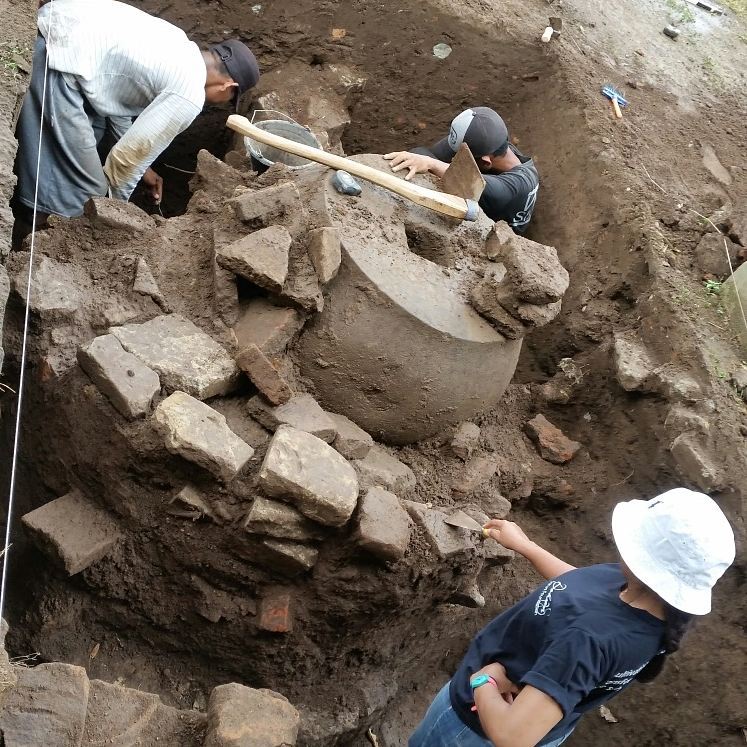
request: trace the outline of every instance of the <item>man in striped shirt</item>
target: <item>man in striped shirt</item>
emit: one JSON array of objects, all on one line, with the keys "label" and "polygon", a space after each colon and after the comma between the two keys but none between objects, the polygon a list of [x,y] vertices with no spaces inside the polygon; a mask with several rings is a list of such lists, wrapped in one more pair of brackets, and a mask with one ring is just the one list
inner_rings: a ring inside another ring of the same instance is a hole
[{"label": "man in striped shirt", "polygon": [[[240,40],[228,40],[201,51],[179,28],[123,3],[112,0],[50,0],[38,10],[38,35],[31,82],[20,114],[18,128],[19,152],[16,164],[18,179],[15,202],[17,222],[25,219],[34,205],[45,64],[48,64],[37,204],[38,213],[79,216],[88,197],[106,195],[127,201],[141,178],[154,201],[161,201],[162,180],[149,166],[179,133],[186,129],[206,104],[236,103],[239,96],[258,82],[259,70],[255,57]],[[116,140],[102,168],[96,147],[107,129]]]}]

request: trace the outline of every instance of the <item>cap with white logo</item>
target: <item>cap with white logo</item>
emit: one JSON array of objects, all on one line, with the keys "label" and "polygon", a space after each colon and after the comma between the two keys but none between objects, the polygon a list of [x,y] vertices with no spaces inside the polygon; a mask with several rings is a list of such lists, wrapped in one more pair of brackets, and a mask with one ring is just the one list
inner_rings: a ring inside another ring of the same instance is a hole
[{"label": "cap with white logo", "polygon": [[495,111],[487,107],[475,107],[463,111],[452,121],[447,142],[452,151],[456,152],[462,143],[467,144],[473,156],[477,159],[483,156],[494,155],[502,155],[508,146],[508,131],[504,121]]},{"label": "cap with white logo", "polygon": [[733,530],[719,506],[708,495],[677,487],[647,501],[635,500],[617,504],[612,515],[612,531],[622,560],[636,577],[669,604],[679,610],[696,615],[707,614],[711,608],[711,589],[733,561],[736,553]]}]

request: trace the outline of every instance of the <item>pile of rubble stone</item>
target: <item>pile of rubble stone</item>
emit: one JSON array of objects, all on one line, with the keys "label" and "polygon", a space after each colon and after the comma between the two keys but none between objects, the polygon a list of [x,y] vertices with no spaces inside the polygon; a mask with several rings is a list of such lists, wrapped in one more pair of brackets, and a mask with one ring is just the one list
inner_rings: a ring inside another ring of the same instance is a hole
[{"label": "pile of rubble stone", "polygon": [[16,686],[8,692],[0,709],[0,731],[7,747],[28,747],[32,745],[54,745],[58,747],[96,747],[104,745],[130,746],[163,744],[184,747],[291,747],[296,744],[300,719],[298,712],[283,696],[273,691],[252,689],[236,683],[220,685],[212,690],[206,714],[196,710],[181,710],[165,705],[157,695],[95,679],[90,681],[85,668],[63,663],[44,663],[34,667],[15,665]]},{"label": "pile of rubble stone", "polygon": [[[275,569],[294,574],[312,569],[326,528],[340,528],[354,519],[354,535],[362,547],[384,560],[395,561],[404,557],[411,532],[403,501],[416,485],[412,471],[374,441],[370,435],[345,415],[324,410],[311,395],[301,390],[288,351],[310,314],[324,307],[321,288],[335,279],[343,257],[339,227],[323,226],[308,230],[302,218],[308,213],[292,180],[257,190],[240,189],[213,228],[214,299],[216,315],[233,325],[223,331],[224,345],[179,312],[106,327],[101,334],[84,339],[114,315],[99,311],[95,279],[86,273],[85,262],[65,262],[42,255],[30,300],[32,313],[53,327],[47,348],[36,361],[44,378],[61,381],[76,362],[120,416],[158,433],[166,450],[193,464],[228,488],[240,474],[254,473],[258,495],[243,517],[233,515],[194,484],[184,484],[174,495],[168,508],[186,517],[202,516],[221,525],[241,520],[244,531],[260,540]],[[497,224],[486,242],[486,272],[471,294],[476,307],[506,336],[516,338],[557,315],[569,279],[554,250],[515,236],[505,224]],[[23,521],[45,547],[51,547],[70,573],[98,560],[119,534],[77,490],[26,515]],[[97,198],[89,202],[85,213],[93,236],[106,229],[138,236],[138,241],[158,245],[158,226],[135,207]],[[258,391],[244,400],[243,411],[271,435],[258,465],[254,448],[230,428],[224,415],[206,402],[241,390],[244,375]],[[132,299],[147,298],[161,310],[175,308],[179,300],[163,292],[145,257],[131,260],[131,287],[116,289],[127,296],[114,306],[120,315],[141,318],[144,311]],[[15,292],[24,301],[23,264],[26,257],[20,252],[10,262]],[[411,503],[406,506],[420,527],[433,527],[429,509]],[[210,156],[202,153],[198,181],[209,168],[230,176],[229,166],[213,163]],[[76,327],[72,335],[55,334],[62,320]],[[300,234],[308,238],[302,254],[291,259]],[[240,298],[238,281],[252,284],[248,297]],[[429,537],[439,556],[446,556],[435,532]],[[95,532],[79,532],[80,526],[100,528]],[[204,196],[198,192],[196,199],[204,211]]]},{"label": "pile of rubble stone", "polygon": [[[273,651],[284,638],[304,648],[301,626],[323,628],[311,615],[308,594],[318,599],[340,552],[353,559],[363,599],[388,594],[379,577],[383,572],[408,595],[483,605],[474,581],[484,564],[503,565],[513,554],[444,523],[454,505],[433,506],[413,471],[388,444],[409,443],[461,423],[451,448],[465,462],[452,499],[480,523],[511,509],[505,498],[482,505],[472,497],[499,472],[496,455],[479,451],[479,429],[467,420],[497,402],[513,374],[524,334],[556,317],[569,280],[553,249],[528,241],[483,216],[473,224],[457,225],[369,185],[359,199],[336,194],[325,169],[272,167],[261,177],[249,171],[247,157],[232,152],[225,163],[201,152],[187,214],[167,221],[106,198],[91,199],[82,218],[55,222],[37,238],[38,255],[30,297],[26,297],[27,252],[14,253],[7,262],[12,288],[6,336],[8,350],[16,349],[23,303],[29,302],[33,326],[28,358],[33,384],[26,417],[45,424],[44,433],[23,439],[34,484],[59,497],[29,493],[22,522],[30,538],[53,559],[59,576],[78,576],[87,584],[127,590],[133,561],[146,584],[158,583],[159,569],[150,566],[163,551],[182,570],[187,607],[210,624],[226,621],[221,637],[243,646],[247,636],[259,636],[257,650]],[[132,598],[133,609],[181,637],[181,620],[161,612],[166,601],[155,590]],[[245,744],[212,735],[224,700],[217,687],[209,704],[207,745]],[[141,536],[153,526],[159,527],[156,557],[140,553]],[[410,581],[424,566],[437,569],[424,592]],[[206,720],[169,714],[197,735]],[[64,671],[88,692],[84,672]],[[78,698],[79,726],[87,729],[86,708]],[[203,652],[222,647],[200,633]],[[91,682],[90,693],[117,687]],[[154,702],[146,708],[157,714],[167,707]],[[378,156],[365,159],[387,169]]]}]

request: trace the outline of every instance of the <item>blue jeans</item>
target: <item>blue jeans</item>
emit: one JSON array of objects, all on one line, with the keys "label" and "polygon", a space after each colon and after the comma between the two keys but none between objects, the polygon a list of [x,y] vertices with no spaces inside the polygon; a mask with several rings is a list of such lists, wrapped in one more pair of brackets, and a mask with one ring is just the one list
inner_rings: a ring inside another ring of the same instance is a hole
[{"label": "blue jeans", "polygon": [[[408,747],[493,747],[493,743],[483,738],[463,723],[452,707],[449,694],[449,681],[437,695],[431,704],[423,720],[408,741]],[[558,747],[570,736],[571,732],[543,746],[544,747]]]}]

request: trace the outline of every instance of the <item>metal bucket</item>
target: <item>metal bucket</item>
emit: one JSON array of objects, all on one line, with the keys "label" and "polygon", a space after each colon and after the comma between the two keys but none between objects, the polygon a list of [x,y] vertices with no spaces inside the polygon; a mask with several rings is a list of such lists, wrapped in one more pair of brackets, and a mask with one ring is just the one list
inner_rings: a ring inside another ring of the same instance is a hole
[{"label": "metal bucket", "polygon": [[[286,152],[271,146],[260,143],[247,136],[243,138],[248,154],[260,163],[268,167],[275,163],[281,163],[292,169],[299,169],[314,163],[309,160]],[[275,119],[253,122],[258,128],[293,141],[318,149],[322,149],[318,139],[307,129],[298,123]]]}]

